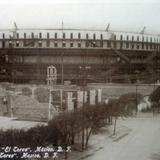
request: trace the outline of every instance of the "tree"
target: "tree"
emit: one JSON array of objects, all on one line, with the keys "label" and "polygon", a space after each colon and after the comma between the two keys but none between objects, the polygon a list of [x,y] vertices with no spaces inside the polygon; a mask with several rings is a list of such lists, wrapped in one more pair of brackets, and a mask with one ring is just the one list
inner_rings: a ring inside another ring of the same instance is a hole
[{"label": "tree", "polygon": [[160,86],[157,88],[150,94],[149,99],[150,100],[153,111],[153,114],[157,109],[159,112],[160,107],[159,103],[160,105]]},{"label": "tree", "polygon": [[119,104],[122,112],[123,112],[127,115],[133,115],[133,112],[136,112],[137,115],[138,108],[137,108],[139,103],[142,99],[142,95],[138,93],[126,93],[128,94],[124,94],[120,96],[119,100]]},{"label": "tree", "polygon": [[159,102],[160,100],[160,86],[157,88],[150,94],[149,99],[151,102]]}]

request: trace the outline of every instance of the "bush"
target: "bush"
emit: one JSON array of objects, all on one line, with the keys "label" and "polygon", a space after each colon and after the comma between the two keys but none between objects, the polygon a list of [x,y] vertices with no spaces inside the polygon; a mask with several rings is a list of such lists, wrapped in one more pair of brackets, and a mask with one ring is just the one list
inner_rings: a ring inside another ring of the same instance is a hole
[{"label": "bush", "polygon": [[41,103],[48,103],[49,101],[49,90],[45,88],[38,88],[36,89],[34,94],[35,94],[37,100]]},{"label": "bush", "polygon": [[29,96],[33,95],[32,94],[32,90],[30,88],[26,87],[25,87],[23,88],[22,89],[22,95]]},{"label": "bush", "polygon": [[[115,101],[115,103],[104,104],[94,105],[93,106],[85,104],[84,106],[73,111],[67,112],[62,112],[49,122],[47,126],[38,126],[31,128],[30,129],[26,131],[24,130],[12,129],[5,131],[0,130],[0,145],[3,146],[5,145],[12,146],[34,147],[39,146],[47,146],[51,144],[56,146],[61,145],[59,146],[64,146],[74,144],[74,140],[76,135],[78,135],[82,132],[82,128],[83,128],[86,134],[84,136],[85,148],[87,148],[90,136],[93,133],[98,129],[106,125],[106,119],[107,121],[110,116],[119,116],[118,114],[114,114],[119,112],[119,110],[117,106],[117,101]],[[39,89],[35,91],[38,93],[39,98],[44,95],[44,89]]]},{"label": "bush", "polygon": [[135,93],[126,93],[128,94],[121,95],[118,101],[120,107],[123,112],[126,112],[127,115],[131,115],[136,111],[137,113],[138,109],[137,107],[138,105],[142,99],[142,95],[138,93],[137,94]]},{"label": "bush", "polygon": [[160,101],[160,86],[157,88],[150,94],[149,99],[151,102],[156,102],[156,103]]}]

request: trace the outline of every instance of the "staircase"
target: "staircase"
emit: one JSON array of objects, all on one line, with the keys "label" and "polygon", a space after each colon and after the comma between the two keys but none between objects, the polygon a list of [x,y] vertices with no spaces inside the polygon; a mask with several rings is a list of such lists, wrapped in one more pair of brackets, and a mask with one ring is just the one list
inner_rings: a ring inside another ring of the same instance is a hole
[{"label": "staircase", "polygon": [[121,52],[117,50],[112,48],[113,51],[121,58],[127,62],[130,63],[130,59],[122,53]]},{"label": "staircase", "polygon": [[157,54],[157,52],[152,52],[151,56],[150,54],[145,60],[144,58],[144,63],[146,63],[152,60]]}]

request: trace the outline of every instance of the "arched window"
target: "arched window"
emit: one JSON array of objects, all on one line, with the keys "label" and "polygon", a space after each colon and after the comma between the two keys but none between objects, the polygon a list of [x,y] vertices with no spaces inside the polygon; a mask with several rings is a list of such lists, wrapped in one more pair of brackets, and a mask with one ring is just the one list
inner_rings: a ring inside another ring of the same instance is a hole
[{"label": "arched window", "polygon": [[34,39],[34,33],[31,33],[31,38]]},{"label": "arched window", "polygon": [[70,39],[73,39],[73,33],[70,34]]},{"label": "arched window", "polygon": [[120,40],[123,40],[123,36],[121,34],[120,36]]},{"label": "arched window", "polygon": [[73,47],[73,42],[70,42],[70,47]]},{"label": "arched window", "polygon": [[55,39],[57,39],[57,33],[55,33]]},{"label": "arched window", "polygon": [[96,34],[93,34],[93,38],[95,41],[96,37]]},{"label": "arched window", "polygon": [[26,37],[26,33],[24,33],[24,39],[26,39],[27,35]]},{"label": "arched window", "polygon": [[132,41],[134,41],[134,36],[132,36]]},{"label": "arched window", "polygon": [[42,33],[39,33],[39,37],[41,40],[42,36]]},{"label": "arched window", "polygon": [[146,42],[148,42],[148,37],[146,37]]},{"label": "arched window", "polygon": [[17,33],[16,36],[17,39],[19,39],[19,33]]},{"label": "arched window", "polygon": [[55,48],[56,47],[58,47],[58,42],[56,40],[54,43]]},{"label": "arched window", "polygon": [[100,38],[101,36],[101,40],[103,40],[103,35],[101,34]]},{"label": "arched window", "polygon": [[81,42],[79,40],[78,45],[79,49],[81,46]]},{"label": "arched window", "polygon": [[65,33],[63,33],[63,39],[65,39]]},{"label": "arched window", "polygon": [[78,33],[78,39],[81,39],[81,35],[82,34]]},{"label": "arched window", "polygon": [[64,40],[62,43],[62,47],[66,47],[66,44]]},{"label": "arched window", "polygon": [[5,39],[5,34],[3,32],[3,39]]},{"label": "arched window", "polygon": [[42,41],[41,40],[38,42],[40,48],[41,46],[42,48]]},{"label": "arched window", "polygon": [[89,37],[88,32],[86,35],[86,39],[90,38]]},{"label": "arched window", "polygon": [[47,39],[51,38],[50,37],[49,33],[47,33]]},{"label": "arched window", "polygon": [[127,34],[127,42],[129,40],[129,36]]},{"label": "arched window", "polygon": [[16,47],[19,47],[19,41],[16,41]]}]

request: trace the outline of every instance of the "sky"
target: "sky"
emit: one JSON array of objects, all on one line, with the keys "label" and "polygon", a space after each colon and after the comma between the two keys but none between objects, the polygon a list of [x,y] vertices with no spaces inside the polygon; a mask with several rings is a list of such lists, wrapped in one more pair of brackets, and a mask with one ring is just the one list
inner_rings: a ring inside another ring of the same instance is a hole
[{"label": "sky", "polygon": [[109,22],[110,24],[110,30],[127,31],[140,32],[145,25],[147,33],[156,33],[160,34],[160,23],[159,19],[160,15],[160,2],[157,0],[0,0],[0,29],[13,29],[13,23],[16,22],[18,28],[61,28],[63,23],[65,28],[95,29],[105,30]]}]

